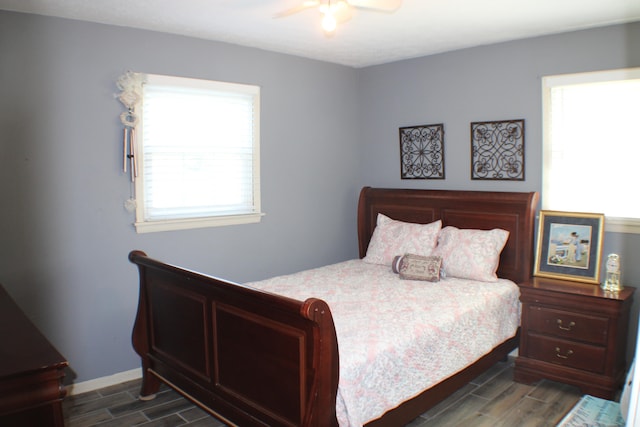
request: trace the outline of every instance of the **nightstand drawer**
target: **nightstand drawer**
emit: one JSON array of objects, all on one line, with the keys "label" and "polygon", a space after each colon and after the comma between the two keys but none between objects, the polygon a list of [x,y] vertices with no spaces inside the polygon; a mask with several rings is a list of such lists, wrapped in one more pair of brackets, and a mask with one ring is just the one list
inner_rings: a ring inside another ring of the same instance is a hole
[{"label": "nightstand drawer", "polygon": [[609,320],[604,317],[593,316],[566,311],[558,310],[534,305],[528,307],[529,330],[564,338],[583,341],[596,344],[606,345],[607,341],[607,333],[609,325]]},{"label": "nightstand drawer", "polygon": [[529,357],[542,361],[561,365],[597,373],[603,373],[605,365],[606,348],[604,347],[559,339],[535,334],[529,334],[526,339],[528,340]]}]

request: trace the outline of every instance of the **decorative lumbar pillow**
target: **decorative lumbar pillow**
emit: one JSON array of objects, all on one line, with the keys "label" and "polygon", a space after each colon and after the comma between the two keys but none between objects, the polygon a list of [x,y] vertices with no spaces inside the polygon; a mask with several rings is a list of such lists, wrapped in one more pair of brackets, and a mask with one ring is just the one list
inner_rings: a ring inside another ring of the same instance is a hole
[{"label": "decorative lumbar pillow", "polygon": [[440,280],[440,271],[442,260],[441,256],[423,256],[412,254],[408,254],[401,256],[396,256],[393,261],[392,266],[393,271],[399,274],[401,279],[412,280],[421,280],[435,282]]},{"label": "decorative lumbar pillow", "polygon": [[427,224],[410,223],[394,220],[382,214],[378,214],[377,219],[377,224],[372,235],[367,251],[366,255],[363,259],[364,262],[375,264],[390,265],[394,257],[398,254],[410,253],[423,256],[429,256],[435,248],[439,232],[442,224],[440,220]]},{"label": "decorative lumbar pillow", "polygon": [[501,229],[486,230],[466,229],[460,229],[450,226],[441,229],[438,239],[438,244],[432,255],[442,256],[442,263],[443,271],[446,276],[490,282],[497,281],[496,271],[498,267],[500,255],[509,237],[509,232]]}]

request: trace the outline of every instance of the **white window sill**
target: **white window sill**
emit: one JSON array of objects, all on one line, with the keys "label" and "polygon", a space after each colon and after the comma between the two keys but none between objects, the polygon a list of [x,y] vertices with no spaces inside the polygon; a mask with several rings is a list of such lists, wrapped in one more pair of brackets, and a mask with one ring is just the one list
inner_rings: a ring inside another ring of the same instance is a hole
[{"label": "white window sill", "polygon": [[187,219],[165,220],[142,222],[135,222],[135,226],[137,233],[143,233],[180,230],[200,228],[256,223],[260,222],[262,216],[264,216],[264,213],[253,213],[255,214],[235,215],[212,217]]},{"label": "white window sill", "polygon": [[605,231],[608,232],[627,233],[636,234],[640,234],[640,219],[623,218],[605,217]]}]

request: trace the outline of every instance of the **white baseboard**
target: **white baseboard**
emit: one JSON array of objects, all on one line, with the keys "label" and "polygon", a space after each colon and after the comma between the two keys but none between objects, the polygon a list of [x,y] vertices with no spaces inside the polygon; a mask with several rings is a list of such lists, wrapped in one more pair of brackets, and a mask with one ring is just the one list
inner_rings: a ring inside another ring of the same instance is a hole
[{"label": "white baseboard", "polygon": [[142,378],[142,368],[137,368],[128,371],[122,372],[107,376],[65,386],[68,395],[80,394],[83,393],[114,385],[124,382]]}]

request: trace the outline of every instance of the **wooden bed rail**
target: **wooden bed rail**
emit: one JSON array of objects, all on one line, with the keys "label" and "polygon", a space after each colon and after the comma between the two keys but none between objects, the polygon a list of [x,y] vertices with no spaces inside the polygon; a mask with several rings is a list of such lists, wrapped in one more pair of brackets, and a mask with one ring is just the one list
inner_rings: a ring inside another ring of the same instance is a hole
[{"label": "wooden bed rail", "polygon": [[337,340],[332,315],[325,301],[313,298],[302,302],[163,263],[150,258],[142,251],[131,251],[128,259],[138,267],[140,278],[140,298],[132,337],[133,347],[142,359],[143,375],[141,398],[152,398],[163,381],[205,410],[230,425],[257,426],[337,426],[335,411],[339,371]]}]

